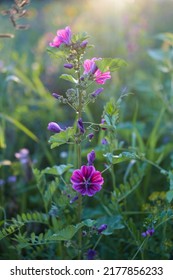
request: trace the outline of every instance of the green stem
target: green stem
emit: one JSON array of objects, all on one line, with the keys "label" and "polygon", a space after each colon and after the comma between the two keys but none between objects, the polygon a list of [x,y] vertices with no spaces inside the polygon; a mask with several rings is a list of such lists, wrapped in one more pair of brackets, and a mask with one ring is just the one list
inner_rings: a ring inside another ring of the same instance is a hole
[{"label": "green stem", "polygon": [[[82,92],[80,88],[80,58],[79,56],[77,57],[78,61],[78,69],[77,73],[78,85],[77,91],[78,91],[79,106],[78,107],[78,119],[80,119],[82,115]],[[79,141],[76,143],[77,147],[77,168],[80,168],[81,166],[81,143],[79,138]],[[78,234],[78,245],[79,249],[78,253],[78,257],[79,261],[81,259],[82,247],[82,231],[83,230],[79,229]],[[82,222],[81,221],[82,213],[82,195],[79,195],[78,202],[78,223]],[[80,129],[78,129],[79,135],[80,133]]]}]

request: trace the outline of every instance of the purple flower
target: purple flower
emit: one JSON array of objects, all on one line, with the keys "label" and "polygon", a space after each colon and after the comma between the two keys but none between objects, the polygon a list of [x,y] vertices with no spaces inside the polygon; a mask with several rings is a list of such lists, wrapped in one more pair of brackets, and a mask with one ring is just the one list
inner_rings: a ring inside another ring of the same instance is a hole
[{"label": "purple flower", "polygon": [[93,97],[97,97],[104,89],[105,88],[100,88],[96,90],[90,95]]},{"label": "purple flower", "polygon": [[50,122],[48,125],[47,129],[52,132],[57,133],[61,133],[59,132],[63,131],[60,126],[56,123],[54,122]]},{"label": "purple flower", "polygon": [[52,96],[57,99],[60,99],[61,97],[62,96],[56,93],[52,93]]},{"label": "purple flower", "polygon": [[84,40],[80,45],[81,48],[85,48],[87,46],[88,42],[87,40]]},{"label": "purple flower", "polygon": [[94,133],[92,133],[88,134],[89,141],[90,140],[94,137]]},{"label": "purple flower", "polygon": [[66,26],[68,27],[65,27],[65,29],[62,29],[57,31],[57,35],[53,40],[53,42],[51,42],[48,44],[52,47],[54,47],[59,48],[62,44],[69,45],[71,44],[71,40],[72,34],[70,27]]},{"label": "purple flower", "polygon": [[85,132],[85,131],[84,127],[83,122],[81,117],[80,119],[78,119],[77,125],[79,129],[81,134],[84,134]]},{"label": "purple flower", "polygon": [[81,167],[81,169],[74,170],[74,171],[71,177],[72,188],[83,195],[92,196],[97,192],[100,191],[104,182],[104,180],[100,172],[96,170],[94,166],[85,166],[85,165]]},{"label": "purple flower", "polygon": [[95,61],[100,60],[101,60],[101,58],[97,58],[93,57],[95,58],[85,60],[83,65],[84,69],[84,74],[93,74],[94,80],[97,82],[95,83],[101,84],[105,84],[105,83],[107,79],[111,79],[110,71],[102,72],[100,71],[95,63]]},{"label": "purple flower", "polygon": [[72,69],[73,68],[73,64],[69,63],[65,63],[67,64],[64,64],[64,67],[68,69]]},{"label": "purple flower", "polygon": [[108,144],[108,142],[104,137],[101,141],[101,144],[106,145]]},{"label": "purple flower", "polygon": [[25,148],[21,149],[20,150],[18,153],[15,153],[15,157],[20,160],[21,164],[24,164],[29,163],[30,159],[29,158],[29,150]]},{"label": "purple flower", "polygon": [[95,159],[95,151],[93,150],[87,155],[88,165],[93,165],[93,163]]},{"label": "purple flower", "polygon": [[107,224],[102,224],[97,230],[100,235],[104,230],[108,229],[107,228]]},{"label": "purple flower", "polygon": [[86,254],[88,260],[94,260],[95,255],[96,257],[97,252],[95,250],[91,249],[90,248],[87,252],[87,256]]},{"label": "purple flower", "polygon": [[154,228],[149,228],[151,229],[147,229],[144,233],[143,231],[141,235],[143,236],[141,237],[152,236],[153,235],[155,231]]}]

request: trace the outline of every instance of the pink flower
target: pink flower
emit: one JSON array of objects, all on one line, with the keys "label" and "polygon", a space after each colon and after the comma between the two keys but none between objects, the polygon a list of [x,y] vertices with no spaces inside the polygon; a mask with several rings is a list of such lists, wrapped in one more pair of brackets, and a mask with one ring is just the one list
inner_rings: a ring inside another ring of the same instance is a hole
[{"label": "pink flower", "polygon": [[101,84],[105,84],[105,83],[107,79],[111,79],[110,71],[102,72],[100,71],[95,63],[95,61],[100,60],[102,59],[100,58],[92,58],[91,60],[89,59],[85,60],[83,65],[84,69],[84,74],[92,74],[96,83]]},{"label": "pink flower", "polygon": [[57,36],[55,38],[54,36],[53,42],[51,42],[48,44],[52,47],[54,47],[58,48],[63,44],[69,45],[71,44],[71,40],[72,34],[70,27],[66,26],[68,27],[65,27],[65,29],[58,30],[57,32]]},{"label": "pink flower", "polygon": [[72,188],[83,195],[92,196],[97,192],[100,191],[104,182],[104,180],[100,172],[96,170],[94,166],[87,166],[85,165],[80,168],[81,169],[74,170],[74,171],[71,178],[72,186]]}]

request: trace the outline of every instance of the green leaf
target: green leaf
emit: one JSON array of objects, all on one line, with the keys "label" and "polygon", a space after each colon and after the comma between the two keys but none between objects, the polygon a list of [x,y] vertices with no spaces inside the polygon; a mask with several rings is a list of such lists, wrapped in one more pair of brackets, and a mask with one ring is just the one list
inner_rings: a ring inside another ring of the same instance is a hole
[{"label": "green leaf", "polygon": [[166,193],[166,198],[169,203],[171,203],[171,202],[173,199],[173,190],[171,190]]},{"label": "green leaf", "polygon": [[123,223],[122,222],[122,217],[119,215],[115,215],[117,216],[104,216],[98,219],[97,222],[98,226],[100,226],[102,224],[107,224],[107,228],[106,230],[101,233],[105,235],[110,235],[115,231],[113,230],[123,229],[125,227]]},{"label": "green leaf", "polygon": [[51,144],[51,148],[54,148],[66,143],[68,143],[70,139],[73,139],[74,133],[74,129],[73,127],[69,127],[64,131],[59,132],[61,133],[57,133],[50,137],[49,142]]},{"label": "green leaf", "polygon": [[71,75],[67,74],[62,74],[60,77],[60,78],[73,83],[76,84],[77,84],[77,80]]},{"label": "green leaf", "polygon": [[123,152],[118,155],[113,155],[112,153],[108,153],[104,155],[110,162],[110,163],[115,164],[120,163],[126,161],[132,160],[136,160],[142,158],[142,155],[140,156],[135,153],[131,152]]},{"label": "green leaf", "polygon": [[49,237],[46,239],[49,241],[57,241],[61,240],[66,241],[72,239],[72,237],[76,234],[79,229],[85,226],[90,227],[92,227],[95,223],[96,222],[90,219],[87,219],[80,223],[74,226],[75,225],[70,225]]},{"label": "green leaf", "polygon": [[72,38],[72,40],[74,43],[81,42],[89,38],[89,35],[85,32],[79,32],[81,33],[74,34]]},{"label": "green leaf", "polygon": [[33,140],[36,142],[39,142],[39,140],[36,135],[31,132],[30,130],[17,120],[10,117],[4,114],[0,113],[0,118],[4,119],[13,124],[27,135]]},{"label": "green leaf", "polygon": [[67,56],[66,55],[65,49],[64,51],[62,47],[58,49],[57,48],[49,47],[48,46],[47,51],[51,57],[59,59],[59,58],[63,58]]},{"label": "green leaf", "polygon": [[42,171],[44,172],[44,173],[53,175],[58,176],[60,176],[74,166],[71,164],[66,164],[68,165],[61,164],[63,165],[56,166],[50,167],[52,168],[48,167]]},{"label": "green leaf", "polygon": [[100,71],[103,72],[109,71],[113,72],[118,70],[122,67],[127,65],[127,64],[124,60],[117,58],[102,58],[102,59],[95,62]]}]

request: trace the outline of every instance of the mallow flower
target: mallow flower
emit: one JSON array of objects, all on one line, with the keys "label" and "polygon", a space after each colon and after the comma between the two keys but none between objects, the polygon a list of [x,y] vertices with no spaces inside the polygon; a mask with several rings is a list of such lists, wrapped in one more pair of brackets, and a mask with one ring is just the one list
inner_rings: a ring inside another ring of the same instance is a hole
[{"label": "mallow flower", "polygon": [[99,70],[95,62],[95,61],[100,60],[102,59],[100,58],[95,58],[95,57],[91,59],[86,59],[83,64],[84,70],[84,74],[92,74],[96,83],[101,84],[105,84],[105,83],[107,79],[111,79],[110,71],[102,72]]},{"label": "mallow flower", "polygon": [[66,27],[65,28],[65,29],[58,30],[57,32],[57,36],[54,37],[53,41],[48,44],[52,47],[59,48],[62,44],[69,45],[71,44],[71,40],[72,34],[71,30],[69,26],[68,26]]},{"label": "mallow flower", "polygon": [[96,192],[100,191],[104,182],[104,180],[101,174],[101,172],[97,171],[94,166],[83,165],[80,169],[74,170],[72,175],[71,178],[72,188],[83,195],[91,196],[95,195]]}]

